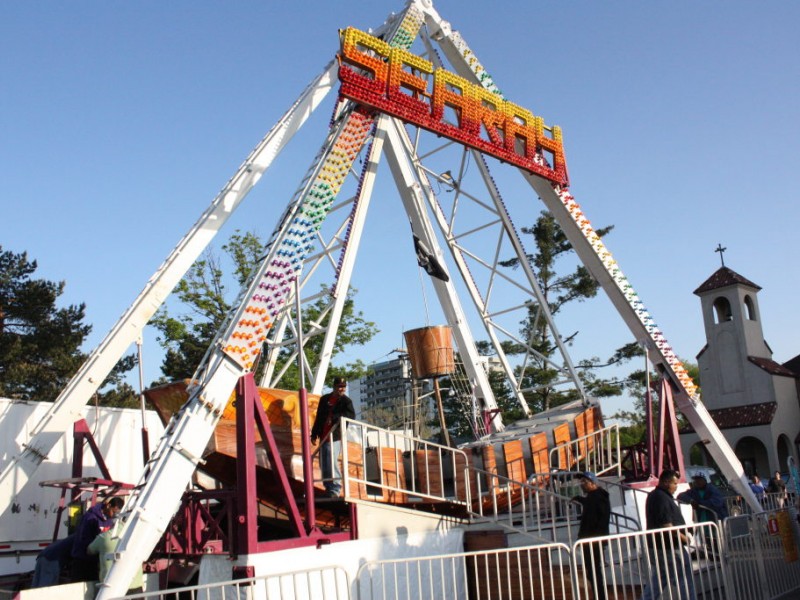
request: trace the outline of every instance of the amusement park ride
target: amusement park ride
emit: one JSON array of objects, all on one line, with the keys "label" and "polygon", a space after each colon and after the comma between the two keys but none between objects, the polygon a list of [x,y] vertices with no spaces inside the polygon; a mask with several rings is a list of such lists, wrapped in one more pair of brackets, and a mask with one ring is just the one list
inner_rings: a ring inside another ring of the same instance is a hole
[{"label": "amusement park ride", "polygon": [[[527,347],[526,360],[543,359],[525,340],[516,339],[502,319],[516,324],[533,311],[536,319],[547,322],[560,358],[547,360],[590,404],[556,327],[486,156],[515,167],[558,222],[581,261],[600,284],[638,342],[646,348],[652,365],[718,465],[751,503],[755,502],[740,464],[697,395],[694,383],[570,192],[560,127],[545,125],[543,118],[505,98],[460,34],[439,16],[429,0],[411,0],[405,9],[370,34],[351,28],[341,32],[341,50],[250,154],[57,399],[21,453],[0,474],[0,515],[5,512],[58,440],[82,416],[79,412],[192,264],[339,79],[338,97],[327,137],[273,231],[258,269],[194,376],[188,401],[170,422],[139,483],[128,498],[122,518],[125,524],[115,561],[98,598],[121,596],[133,573],[159,541],[175,511],[237,382],[263,361],[262,387],[274,387],[283,374],[278,359],[279,350],[299,347],[312,336],[324,336],[318,363],[304,367],[310,393],[321,394],[352,276],[380,161],[385,157],[415,237],[445,273],[431,280],[466,371],[493,432],[505,429],[458,294],[465,289],[523,410],[530,416],[520,371],[504,353],[502,341],[510,339]],[[308,322],[298,329],[292,310],[325,297],[325,323]],[[482,185],[486,201],[465,190],[467,166]],[[460,216],[476,205],[485,215],[482,225],[462,224]],[[327,294],[315,294],[310,286],[325,268],[330,271]],[[340,198],[343,183],[355,172],[358,186],[351,198]],[[438,153],[446,147],[461,153],[459,163],[444,164]],[[500,262],[516,257],[520,268],[512,278]],[[458,272],[448,272],[445,251]],[[418,55],[410,51],[415,41],[424,49]],[[477,248],[469,245],[476,236],[482,236]],[[515,289],[515,294],[501,292],[504,286]]]}]

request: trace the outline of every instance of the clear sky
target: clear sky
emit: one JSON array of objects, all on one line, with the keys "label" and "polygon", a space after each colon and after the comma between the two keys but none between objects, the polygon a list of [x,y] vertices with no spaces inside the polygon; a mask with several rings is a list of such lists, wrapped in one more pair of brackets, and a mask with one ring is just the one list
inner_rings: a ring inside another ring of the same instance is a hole
[{"label": "clear sky", "polygon": [[[765,336],[780,363],[800,353],[795,236],[799,219],[800,81],[800,5],[793,2],[670,3],[562,1],[496,3],[442,0],[435,7],[463,36],[508,98],[562,127],[573,193],[595,226],[616,225],[605,242],[678,354],[693,360],[705,342],[698,298],[691,292],[719,267],[718,242],[727,248],[725,264],[763,287],[759,297]],[[337,50],[339,27],[377,28],[402,2],[114,2],[87,1],[76,3],[7,1],[0,4],[0,242],[5,250],[26,251],[39,262],[38,276],[67,281],[64,302],[87,302],[87,321],[95,326],[87,351],[103,338],[161,263],[255,145]],[[359,306],[383,331],[369,346],[347,357],[379,361],[400,344],[400,331],[422,325],[424,318],[400,312],[406,296],[419,295],[418,283],[379,279],[389,265],[380,250],[365,259],[371,274],[355,278]],[[216,242],[218,247],[234,228],[253,229],[267,237],[300,179],[286,167],[291,160],[308,165],[325,134],[330,103],[271,173],[270,187],[248,199]],[[562,333],[582,329],[575,359],[600,355],[631,339],[607,300],[588,302],[594,328],[559,322]],[[150,332],[145,339],[146,379],[157,378],[160,352]],[[378,214],[375,228],[392,232],[391,216]],[[542,206],[532,197],[531,223]]]}]

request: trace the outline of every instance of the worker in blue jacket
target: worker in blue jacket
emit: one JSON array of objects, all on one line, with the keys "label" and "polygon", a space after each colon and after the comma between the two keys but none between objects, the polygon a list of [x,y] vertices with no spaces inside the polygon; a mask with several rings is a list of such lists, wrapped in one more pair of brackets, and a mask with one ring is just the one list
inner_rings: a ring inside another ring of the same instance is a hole
[{"label": "worker in blue jacket", "polygon": [[682,502],[690,503],[696,512],[698,522],[714,522],[728,517],[728,512],[724,498],[721,493],[713,484],[709,483],[703,473],[698,472],[693,477],[690,489],[678,495],[678,500]]}]

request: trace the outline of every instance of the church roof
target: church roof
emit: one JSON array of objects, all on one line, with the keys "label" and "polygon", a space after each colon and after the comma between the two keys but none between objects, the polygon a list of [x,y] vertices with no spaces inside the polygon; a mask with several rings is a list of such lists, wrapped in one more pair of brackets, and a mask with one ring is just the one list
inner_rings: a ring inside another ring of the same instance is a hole
[{"label": "church roof", "polygon": [[748,286],[756,290],[762,289],[761,287],[740,275],[729,268],[723,266],[714,273],[702,284],[694,291],[695,296],[709,291],[737,284]]},{"label": "church roof", "polygon": [[796,374],[796,375],[800,376],[800,355],[799,355],[782,364],[782,365]]},{"label": "church roof", "polygon": [[[710,416],[720,429],[727,429],[763,425],[771,424],[777,409],[777,402],[767,402],[756,404],[711,410],[709,410]],[[694,432],[694,428],[688,424],[681,429],[681,433],[689,433]]]},{"label": "church roof", "polygon": [[772,375],[795,377],[799,377],[797,373],[786,367],[770,359],[751,356],[748,356],[748,360]]}]

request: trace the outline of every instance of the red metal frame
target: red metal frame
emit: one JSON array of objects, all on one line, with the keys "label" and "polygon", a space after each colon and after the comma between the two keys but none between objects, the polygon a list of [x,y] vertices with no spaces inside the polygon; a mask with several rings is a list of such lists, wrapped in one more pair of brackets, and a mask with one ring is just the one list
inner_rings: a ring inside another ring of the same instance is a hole
[{"label": "red metal frame", "polygon": [[[240,555],[311,546],[318,546],[354,539],[357,531],[355,506],[350,505],[351,530],[347,532],[326,533],[319,529],[310,517],[314,515],[314,509],[309,509],[305,523],[293,492],[251,372],[239,379],[236,392],[237,458],[237,480],[236,553]],[[257,538],[258,505],[256,487],[255,426],[257,427],[273,473],[281,487],[283,500],[295,538],[260,543]],[[310,445],[303,443],[304,466],[311,465]],[[306,506],[310,508],[314,503],[314,498],[307,493]],[[310,478],[306,474],[306,490],[314,488],[308,485]],[[301,393],[301,400],[305,400],[305,394]],[[304,473],[311,471],[305,466]]]},{"label": "red metal frame", "polygon": [[[637,487],[651,485],[665,468],[678,471],[683,481],[683,457],[679,439],[677,419],[670,382],[664,377],[660,384],[660,390],[657,395],[648,389],[645,396],[646,432],[646,440],[631,447],[623,448],[622,467],[628,471],[628,483]],[[653,425],[653,395],[660,398],[657,427]]]},{"label": "red metal frame", "polygon": [[[235,493],[230,490],[215,490],[217,491],[186,492],[183,496],[181,504],[154,553],[171,556],[176,554],[187,557],[198,557],[204,554],[221,554],[231,550],[233,536],[233,508]],[[218,502],[219,509],[214,514],[210,508],[211,502]],[[227,528],[222,527],[227,517]]]},{"label": "red metal frame", "polygon": [[[57,540],[63,512],[66,507],[65,498],[67,490],[71,490],[71,497],[70,502],[75,502],[85,492],[91,490],[91,503],[94,504],[97,500],[97,495],[102,488],[108,488],[106,495],[115,495],[118,491],[132,489],[133,485],[113,480],[98,446],[85,419],[80,419],[73,424],[73,445],[72,478],[64,480],[45,481],[40,483],[41,486],[61,488],[62,492],[60,496],[53,536],[53,541]],[[83,477],[84,444],[88,444],[103,478]]]},{"label": "red metal frame", "polygon": [[666,378],[662,378],[661,382],[659,410],[658,447],[653,462],[653,475],[658,475],[665,469],[672,469],[677,471],[681,474],[680,479],[684,480],[683,474],[684,468],[682,451],[679,438],[677,419],[670,383]]}]

